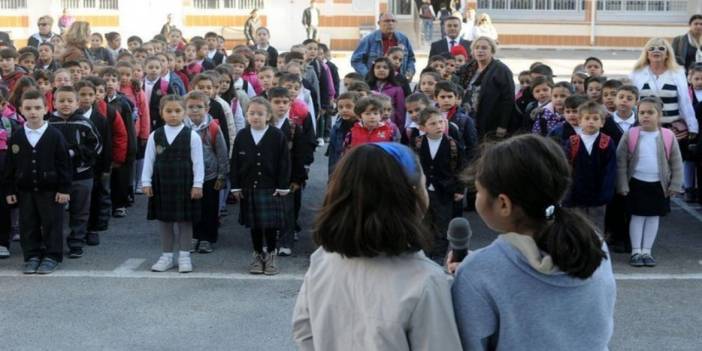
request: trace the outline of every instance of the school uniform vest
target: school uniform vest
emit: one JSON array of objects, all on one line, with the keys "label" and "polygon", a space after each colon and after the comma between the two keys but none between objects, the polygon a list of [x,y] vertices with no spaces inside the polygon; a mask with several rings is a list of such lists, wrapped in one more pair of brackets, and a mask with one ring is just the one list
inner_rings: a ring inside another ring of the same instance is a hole
[{"label": "school uniform vest", "polygon": [[152,183],[154,196],[149,198],[148,219],[155,219],[168,222],[197,222],[200,217],[200,201],[190,199],[191,190],[193,186],[193,173],[190,147],[191,129],[185,126],[174,139],[171,144],[168,143],[164,129],[160,128],[155,131],[153,136],[156,152],[153,170]]},{"label": "school uniform vest", "polygon": [[569,144],[566,151],[571,163],[573,171],[572,178],[573,182],[569,196],[565,202],[566,206],[591,207],[604,205],[610,202],[614,194],[616,175],[616,148],[611,137],[601,132],[592,145],[592,152],[588,154],[586,146],[578,134],[570,135]]},{"label": "school uniform vest", "polygon": [[391,142],[393,139],[393,131],[392,127],[388,124],[384,124],[372,130],[369,130],[361,125],[362,124],[358,123],[351,129],[351,139],[350,146],[353,147],[364,144],[368,143],[379,142]]},{"label": "school uniform vest", "polygon": [[426,176],[426,181],[427,187],[431,185],[435,191],[445,197],[451,197],[454,193],[463,193],[463,188],[457,178],[457,175],[461,167],[461,154],[459,151],[457,142],[451,137],[444,135],[434,158],[431,157],[431,153],[428,141],[425,135],[417,138],[414,146],[420,160],[421,165]]}]

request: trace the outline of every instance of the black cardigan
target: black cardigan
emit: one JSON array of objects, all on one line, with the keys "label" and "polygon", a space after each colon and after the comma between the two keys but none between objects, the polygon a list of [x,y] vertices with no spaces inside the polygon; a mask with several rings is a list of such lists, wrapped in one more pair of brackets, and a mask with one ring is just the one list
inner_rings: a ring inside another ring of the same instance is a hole
[{"label": "black cardigan", "polygon": [[33,149],[26,136],[24,128],[17,131],[10,137],[5,170],[2,182],[7,195],[16,195],[18,191],[25,192],[39,191],[50,192],[56,192],[68,194],[71,186],[73,169],[68,151],[68,146],[61,132],[50,124]]},{"label": "black cardigan", "polygon": [[[480,82],[480,92],[477,110],[472,116],[476,122],[476,126],[480,139],[487,134],[494,133],[497,128],[509,129],[514,103],[515,90],[512,72],[506,65],[497,59],[493,59],[488,65],[477,80]],[[462,66],[461,69],[469,68],[469,64]],[[464,99],[465,102],[471,101]]]},{"label": "black cardigan", "polygon": [[282,131],[270,125],[257,146],[254,142],[250,127],[248,126],[237,134],[234,143],[230,166],[230,178],[232,185],[232,189],[289,189],[291,172],[290,157],[287,141]]}]

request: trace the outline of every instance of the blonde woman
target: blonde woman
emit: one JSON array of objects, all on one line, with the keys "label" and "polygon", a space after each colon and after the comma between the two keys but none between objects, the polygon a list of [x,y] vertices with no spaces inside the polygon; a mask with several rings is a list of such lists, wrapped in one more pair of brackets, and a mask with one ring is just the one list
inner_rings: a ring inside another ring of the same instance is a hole
[{"label": "blonde woman", "polygon": [[[677,64],[673,49],[669,42],[662,38],[652,38],[645,45],[630,77],[633,83],[640,90],[640,98],[655,96],[661,99],[663,104],[662,116],[660,120],[663,127],[673,130],[680,145],[680,149],[687,151],[689,142],[694,139],[698,133],[699,127],[688,91],[688,87],[684,69]],[[694,188],[694,162],[685,161],[684,186],[686,190]]]},{"label": "blonde woman", "polygon": [[473,38],[486,37],[491,39],[496,42],[498,41],[498,35],[496,30],[492,23],[490,16],[486,13],[484,13],[479,16],[475,26],[473,28]]},{"label": "blonde woman", "polygon": [[68,29],[63,36],[65,43],[65,52],[62,54],[60,62],[64,63],[68,61],[73,61],[82,58],[89,59],[90,57],[87,51],[91,34],[90,23],[83,21],[76,21]]}]

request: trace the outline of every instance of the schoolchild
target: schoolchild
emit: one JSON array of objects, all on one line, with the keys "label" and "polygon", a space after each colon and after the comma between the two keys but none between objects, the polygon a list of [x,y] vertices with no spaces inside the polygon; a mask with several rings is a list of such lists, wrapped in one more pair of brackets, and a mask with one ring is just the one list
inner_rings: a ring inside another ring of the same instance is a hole
[{"label": "schoolchild", "polygon": [[578,108],[588,101],[587,97],[580,95],[573,95],[565,99],[563,115],[564,121],[565,122],[557,126],[551,131],[549,132],[548,136],[552,138],[565,149],[566,146],[569,142],[571,136],[580,132]]},{"label": "schoolchild", "polygon": [[586,96],[592,101],[602,104],[602,90],[603,86],[606,81],[604,77],[591,76],[586,79],[584,87],[585,88]]},{"label": "schoolchild", "polygon": [[604,74],[603,63],[599,58],[595,57],[589,57],[585,59],[584,68],[590,77],[602,77]]},{"label": "schoolchild", "polygon": [[[693,185],[688,183],[685,189],[685,201],[691,202],[695,200],[702,203],[702,173],[702,139],[699,135],[688,143],[695,146],[695,152],[689,145],[687,150],[681,150],[684,161],[685,172],[690,175],[684,179],[697,179],[697,190],[696,192]],[[688,79],[690,86],[690,94],[698,125],[702,125],[702,65],[694,65],[689,68]],[[696,173],[696,177],[692,176]]]},{"label": "schoolchild", "polygon": [[394,113],[391,120],[395,125],[401,127],[405,125],[405,96],[401,86],[395,80],[395,73],[391,61],[385,57],[381,57],[374,61],[368,75],[368,84],[372,91],[388,96],[391,100]]},{"label": "schoolchild", "polygon": [[329,158],[328,167],[328,175],[331,176],[337,163],[340,159],[343,152],[343,144],[345,136],[351,129],[358,119],[354,112],[355,105],[360,98],[359,94],[355,92],[345,92],[340,95],[337,101],[337,107],[338,113],[333,121],[333,125],[330,134],[330,138],[326,154]]},{"label": "schoolchild", "polygon": [[616,101],[617,89],[623,85],[622,81],[611,79],[606,81],[602,86],[602,102],[607,111],[609,115],[617,110]]},{"label": "schoolchild", "polygon": [[550,132],[564,122],[563,116],[566,99],[575,93],[571,84],[567,82],[559,82],[552,87],[551,100],[547,105],[542,108],[538,108],[532,112],[535,117],[532,132],[544,136],[548,135]]},{"label": "schoolchild", "polygon": [[[7,155],[9,150],[10,140],[13,135],[22,127],[18,120],[16,110],[9,114],[7,113],[9,108],[7,98],[8,92],[4,87],[0,89],[0,109],[2,112],[0,115],[0,174],[5,174]],[[10,257],[10,242],[12,235],[12,227],[11,212],[15,210],[16,206],[9,205],[4,199],[0,201],[0,259],[2,259]],[[6,184],[2,184],[1,192],[7,193],[8,188]],[[18,105],[21,111],[21,101]]]},{"label": "schoolchild", "polygon": [[345,138],[344,147],[345,151],[356,146],[368,143],[377,142],[388,142],[392,141],[394,132],[391,126],[382,122],[381,117],[383,109],[383,105],[381,101],[375,97],[370,96],[359,99],[354,108],[354,113],[359,117],[360,121],[355,124],[347,134]]}]

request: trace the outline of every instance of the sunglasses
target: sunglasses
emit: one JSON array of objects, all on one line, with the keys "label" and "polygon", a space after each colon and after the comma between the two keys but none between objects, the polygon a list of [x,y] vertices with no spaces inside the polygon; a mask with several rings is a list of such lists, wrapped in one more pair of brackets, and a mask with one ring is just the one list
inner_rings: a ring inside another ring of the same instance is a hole
[{"label": "sunglasses", "polygon": [[666,50],[666,48],[662,46],[658,47],[649,47],[648,50],[650,52],[658,51],[661,52],[665,52]]}]

